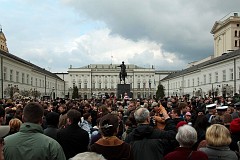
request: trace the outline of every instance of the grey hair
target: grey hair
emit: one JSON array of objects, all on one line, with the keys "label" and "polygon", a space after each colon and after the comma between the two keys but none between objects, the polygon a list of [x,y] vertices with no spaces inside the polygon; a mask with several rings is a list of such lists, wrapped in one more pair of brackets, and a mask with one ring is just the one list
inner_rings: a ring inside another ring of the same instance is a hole
[{"label": "grey hair", "polygon": [[137,123],[144,123],[146,121],[150,114],[148,109],[144,108],[141,108],[137,109],[134,113],[134,117]]},{"label": "grey hair", "polygon": [[100,154],[98,154],[94,152],[82,152],[84,153],[80,153],[69,159],[70,160],[107,160]]},{"label": "grey hair", "polygon": [[187,125],[183,125],[185,126],[182,126],[178,128],[178,132],[176,136],[176,140],[179,142],[180,146],[185,147],[192,147],[197,141],[197,133],[195,129],[191,126]]}]

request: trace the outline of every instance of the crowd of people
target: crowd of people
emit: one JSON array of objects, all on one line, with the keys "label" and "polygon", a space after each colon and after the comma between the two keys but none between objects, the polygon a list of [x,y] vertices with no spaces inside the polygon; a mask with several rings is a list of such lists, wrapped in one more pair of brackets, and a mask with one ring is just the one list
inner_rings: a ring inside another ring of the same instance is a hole
[{"label": "crowd of people", "polygon": [[95,159],[104,160],[158,160],[162,159],[171,160],[188,160],[192,159],[197,160],[230,160],[235,160],[239,159],[240,137],[240,99],[238,93],[231,97],[226,98],[222,97],[207,98],[197,97],[187,98],[189,97],[165,97],[159,100],[151,98],[147,99],[132,99],[128,98],[120,99],[104,97],[100,99],[75,100],[58,98],[54,100],[16,99],[17,100],[6,99],[0,100],[0,149],[2,152],[0,159],[11,160],[66,160],[64,159],[79,160]]}]

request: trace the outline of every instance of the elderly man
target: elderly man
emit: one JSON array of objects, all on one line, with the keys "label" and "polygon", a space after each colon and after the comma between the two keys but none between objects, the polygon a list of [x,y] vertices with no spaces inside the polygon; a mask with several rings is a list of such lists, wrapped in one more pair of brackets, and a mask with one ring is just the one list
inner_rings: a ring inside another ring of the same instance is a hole
[{"label": "elderly man", "polygon": [[20,126],[20,131],[12,135],[8,136],[4,139],[4,159],[7,160],[60,160],[64,160],[66,159],[62,148],[57,141],[43,134],[43,130],[41,126],[42,122],[42,118],[44,113],[43,107],[40,104],[32,102],[26,105],[23,112],[23,119],[24,123]]},{"label": "elderly man", "polygon": [[172,149],[174,149],[170,147],[174,147],[173,143],[175,142],[176,128],[174,124],[173,120],[171,120],[163,106],[160,106],[159,108],[163,114],[166,123],[165,130],[154,129],[153,127],[149,125],[150,121],[150,114],[147,108],[140,108],[135,111],[134,114],[135,119],[138,124],[137,128],[132,131],[126,138],[126,142],[131,144],[133,151],[135,160],[150,159],[159,159],[163,158],[163,156],[168,150],[168,152]]}]

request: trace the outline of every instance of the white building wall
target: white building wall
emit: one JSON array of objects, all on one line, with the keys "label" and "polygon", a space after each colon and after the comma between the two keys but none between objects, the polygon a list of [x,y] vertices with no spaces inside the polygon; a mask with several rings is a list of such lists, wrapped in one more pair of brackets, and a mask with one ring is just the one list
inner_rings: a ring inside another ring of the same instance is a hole
[{"label": "white building wall", "polygon": [[30,97],[33,97],[34,93],[38,92],[38,94],[36,94],[36,98],[40,98],[44,96],[45,95],[50,95],[48,94],[47,94],[48,90],[47,86],[45,84],[46,81],[50,83],[51,85],[55,87],[54,93],[55,97],[63,97],[65,96],[61,94],[64,90],[64,86],[63,88],[64,81],[45,73],[35,69],[34,65],[32,65],[29,63],[22,63],[22,62],[7,56],[2,55],[0,56],[1,60],[1,75],[3,75],[1,83],[1,95],[0,93],[1,98],[10,98],[11,92],[18,93],[19,93],[24,96],[25,94]]},{"label": "white building wall", "polygon": [[[236,69],[234,66],[234,60],[233,58],[224,60],[218,63],[208,65],[205,67],[203,67],[193,73],[193,72],[186,74],[181,75],[177,77],[174,77],[170,79],[165,79],[161,81],[165,88],[165,95],[169,92],[169,96],[176,96],[176,93],[181,90],[183,95],[189,94],[191,96],[204,96],[208,97],[209,96],[214,96],[211,94],[216,92],[218,93],[213,95],[216,96],[233,96],[234,92],[240,93],[240,60],[239,55],[235,60]],[[227,78],[223,79],[223,73],[224,69],[226,77]],[[216,80],[216,73],[218,73],[218,80]],[[181,86],[181,81],[185,84]],[[206,76],[206,80],[204,80],[204,76]],[[234,83],[236,82],[236,88],[234,84]],[[211,76],[211,82],[210,79],[210,74]],[[198,77],[199,79],[199,84],[198,81]],[[168,87],[168,83],[169,85],[169,90]],[[235,81],[235,77],[236,75],[236,79]],[[194,79],[194,83],[193,85],[193,81]]]}]

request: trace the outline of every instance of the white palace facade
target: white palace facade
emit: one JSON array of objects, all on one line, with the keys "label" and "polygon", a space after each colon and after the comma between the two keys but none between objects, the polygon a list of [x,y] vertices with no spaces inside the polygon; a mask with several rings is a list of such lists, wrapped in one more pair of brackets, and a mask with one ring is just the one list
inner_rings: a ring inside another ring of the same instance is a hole
[{"label": "white palace facade", "polygon": [[195,96],[207,97],[222,96],[226,97],[235,95],[233,93],[240,93],[240,12],[235,12],[231,13],[222,19],[216,22],[215,23],[211,31],[213,35],[214,39],[214,56],[207,57],[203,60],[196,62],[191,63],[188,68],[184,69],[181,71],[173,73],[161,80],[161,84],[165,87],[165,95],[170,96],[176,96],[189,95],[190,97]]},{"label": "white palace facade", "polygon": [[[185,95],[194,96],[226,96],[231,96],[235,93],[240,93],[240,12],[235,12],[228,15],[215,23],[211,31],[214,38],[214,55],[199,61],[190,63],[188,68],[178,71],[172,71],[156,70],[153,66],[148,68],[139,66],[132,64],[125,64],[127,73],[126,84],[130,84],[130,91],[133,98],[144,98],[153,97],[156,93],[157,88],[160,83],[164,86],[166,96],[181,96]],[[102,96],[106,94],[110,95],[112,94],[116,95],[117,89],[117,85],[120,84],[119,73],[120,71],[119,64],[90,64],[86,66],[78,67],[74,67],[70,66],[67,73],[52,73],[42,68],[24,60],[10,53],[7,47],[6,39],[0,27],[0,98],[7,98],[20,95],[38,98],[45,96],[52,98],[60,97],[62,98],[67,97],[72,98],[73,87],[76,86],[78,88],[79,96],[83,98],[89,98]]]},{"label": "white palace facade", "polygon": [[[106,94],[116,96],[117,88],[117,84],[120,84],[120,80],[119,75],[120,69],[118,66],[121,64],[91,64],[86,66],[78,68],[71,67],[68,69],[68,73],[56,73],[59,77],[65,81],[65,89],[66,87],[65,93],[71,98],[72,91],[74,86],[78,87],[79,92],[79,96],[83,98],[89,98],[102,96]],[[153,97],[156,93],[156,89],[161,79],[162,79],[174,71],[156,71],[154,67],[144,68],[136,65],[130,64],[126,64],[126,71],[127,73],[126,84],[130,84],[130,91],[132,95],[132,98],[144,98]]]}]

